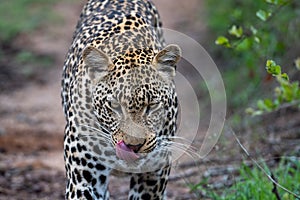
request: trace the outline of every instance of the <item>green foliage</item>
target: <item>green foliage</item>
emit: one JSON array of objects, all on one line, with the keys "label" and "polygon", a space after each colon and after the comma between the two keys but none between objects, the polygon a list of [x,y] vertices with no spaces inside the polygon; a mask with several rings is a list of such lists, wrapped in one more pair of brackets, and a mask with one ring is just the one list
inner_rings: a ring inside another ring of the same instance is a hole
[{"label": "green foliage", "polygon": [[231,47],[231,44],[230,46],[229,42],[228,38],[227,38],[223,36],[219,36],[215,42],[217,45],[222,45],[226,47]]},{"label": "green foliage", "polygon": [[42,23],[49,17],[50,11],[49,6],[56,1],[25,0],[8,0],[6,1],[1,1],[0,12],[0,43],[8,43],[16,37],[20,33],[25,32],[29,32],[38,27]]},{"label": "green foliage", "polygon": [[[248,166],[243,164],[240,168],[239,175],[237,179],[235,184],[228,188],[221,191],[217,191],[213,192],[211,189],[203,187],[203,185],[207,185],[207,180],[191,187],[192,191],[199,190],[206,196],[211,199],[218,200],[239,200],[260,199],[277,200],[277,199],[273,191],[274,187],[273,183],[269,180],[267,176],[257,167],[251,168]],[[272,171],[274,175],[279,184],[286,188],[297,195],[300,195],[300,163],[299,159],[293,157],[291,158],[282,160],[277,168]],[[294,196],[278,187],[277,186],[277,190],[280,196],[284,200],[297,200]],[[266,171],[270,171],[266,166],[266,164],[264,164]]]},{"label": "green foliage", "polygon": [[300,57],[296,59],[295,58],[294,64],[295,62],[295,68],[296,66],[297,70],[300,70]]},{"label": "green foliage", "polygon": [[[270,112],[275,110],[285,103],[290,103],[290,105],[298,105],[300,108],[300,90],[299,83],[298,81],[290,82],[290,78],[289,77],[286,73],[282,73],[281,68],[282,67],[278,65],[272,60],[268,60],[266,64],[266,68],[267,72],[276,78],[276,80],[279,84],[279,86],[274,89],[275,99],[273,100],[267,98],[263,100],[258,100],[257,105],[257,111],[252,108],[250,108],[246,109],[246,113],[247,113],[253,116],[262,114],[265,112]],[[297,68],[297,63],[296,66]]]},{"label": "green foliage", "polygon": [[229,31],[229,34],[234,36],[238,38],[241,38],[243,34],[243,28],[242,27],[238,27],[235,25],[234,25],[229,29],[228,33]]},{"label": "green foliage", "polygon": [[[282,67],[283,66],[291,66],[291,60],[298,56],[299,57],[299,52],[295,52],[300,48],[300,0],[273,0],[251,1],[230,0],[224,1],[212,0],[208,0],[208,24],[216,38],[215,43],[225,48],[215,48],[214,52],[222,62],[223,66],[219,66],[225,68],[223,75],[226,86],[229,106],[234,109],[249,104],[249,101],[258,99],[256,108],[247,109],[247,112],[253,115],[258,115],[278,109],[282,106],[289,105],[296,105],[300,106],[300,94],[299,83],[296,81],[291,81],[294,77],[291,72],[296,70],[294,68]],[[207,194],[209,198],[219,200],[236,199],[240,200],[255,199],[264,199],[277,200],[276,195],[271,191],[275,188],[273,184],[260,168],[255,167],[253,168],[243,165],[236,183],[229,188],[222,191],[211,192],[210,189],[206,188],[202,185],[196,186]],[[276,168],[272,170],[279,184],[290,190],[300,196],[300,162],[298,158],[294,160],[285,160]],[[265,91],[266,85],[271,83],[270,78],[278,85],[274,90],[274,98],[263,98],[271,95],[269,91]],[[277,187],[281,199],[288,200],[295,200],[296,198],[291,194]],[[300,69],[300,58],[295,59],[295,68]],[[282,66],[270,59],[271,58],[282,64]]]},{"label": "green foliage", "polygon": [[[226,200],[236,200],[261,199],[276,200],[276,195],[272,192],[274,185],[260,169],[256,167],[252,169],[243,164],[240,170],[241,180],[224,192],[219,199]],[[278,168],[274,170],[275,177],[280,184],[286,188],[299,195],[300,193],[300,164],[299,160],[295,160],[287,163],[282,162]],[[291,200],[297,199],[285,191],[278,188],[277,189],[281,197],[287,197]]]},{"label": "green foliage", "polygon": [[262,10],[260,10],[256,12],[256,16],[263,21],[267,21],[268,18],[272,16],[272,14],[273,13]]},{"label": "green foliage", "polygon": [[[277,0],[249,1],[229,0],[225,1],[211,0],[207,0],[208,26],[216,36],[215,44],[222,46],[232,50],[227,50],[216,48],[213,50],[215,55],[218,55],[218,60],[222,60],[222,66],[218,66],[225,68],[224,79],[228,96],[234,97],[229,100],[229,106],[234,108],[244,106],[249,103],[249,99],[258,98],[263,88],[258,86],[263,85],[263,80],[266,75],[262,67],[268,58],[274,58],[288,67],[290,63],[286,64],[286,58],[295,55],[289,55],[289,48],[296,48],[300,46],[299,40],[300,36],[300,1],[294,0]],[[223,30],[228,30],[225,35]]]},{"label": "green foliage", "polygon": [[[268,55],[265,53],[275,53],[278,51],[283,52],[285,45],[280,44],[280,39],[286,38],[285,43],[290,44],[296,39],[295,32],[291,33],[289,32],[290,28],[289,26],[296,26],[300,24],[295,18],[299,17],[299,7],[298,2],[292,0],[286,1],[278,1],[266,0],[253,3],[252,1],[249,5],[248,1],[238,3],[246,7],[244,8],[237,6],[238,12],[236,9],[232,14],[232,20],[227,22],[227,24],[232,24],[228,31],[230,38],[229,40],[226,36],[219,36],[217,41],[221,38],[226,38],[231,45],[225,45],[226,47],[236,48],[248,39],[249,47],[242,50],[248,51],[259,50],[260,57]],[[271,41],[274,42],[269,52],[260,47],[269,47]],[[274,20],[271,19],[279,13],[284,17],[279,17]],[[296,32],[297,38],[300,36],[300,32]],[[216,29],[213,25],[211,29]],[[213,31],[219,32],[219,30],[217,29]],[[228,28],[224,27],[223,31]],[[235,2],[234,0],[228,2]],[[223,45],[222,43],[218,45]],[[233,14],[238,13],[240,14]],[[235,25],[240,24],[242,25]]]}]

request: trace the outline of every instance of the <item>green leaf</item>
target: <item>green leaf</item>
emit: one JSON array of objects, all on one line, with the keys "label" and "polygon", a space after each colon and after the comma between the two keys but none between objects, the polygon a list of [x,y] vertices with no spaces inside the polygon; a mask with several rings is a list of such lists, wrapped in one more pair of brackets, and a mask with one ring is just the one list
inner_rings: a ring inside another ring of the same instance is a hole
[{"label": "green leaf", "polygon": [[260,20],[265,21],[272,15],[272,13],[262,10],[260,10],[256,12],[256,15]]},{"label": "green leaf", "polygon": [[282,77],[285,81],[289,81],[289,77],[286,73],[282,73],[284,74],[281,74],[281,79]]},{"label": "green leaf", "polygon": [[266,69],[268,73],[273,75],[276,76],[281,75],[281,67],[274,62],[276,61],[271,60],[267,60],[266,67]]},{"label": "green leaf", "polygon": [[232,35],[238,38],[240,38],[243,34],[243,28],[239,26],[234,25],[228,30],[230,31],[228,31],[230,35]]},{"label": "green leaf", "polygon": [[276,76],[281,74],[281,67],[278,65],[277,65],[273,67],[267,67],[267,71],[268,73],[273,75]]},{"label": "green leaf", "polygon": [[264,104],[262,100],[258,100],[257,103],[257,105],[258,109],[263,110],[264,110]]},{"label": "green leaf", "polygon": [[228,38],[227,38],[223,36],[219,36],[215,42],[215,44],[227,47],[227,48],[231,47],[230,43],[229,42]]},{"label": "green leaf", "polygon": [[280,96],[282,93],[282,91],[280,87],[275,87],[274,92],[276,96]]},{"label": "green leaf", "polygon": [[283,200],[293,200],[296,198],[294,197],[290,194],[286,192],[285,192],[282,197]]},{"label": "green leaf", "polygon": [[285,86],[289,86],[290,84],[288,75],[285,73],[282,74],[277,76],[276,77],[277,81],[279,82],[281,87]]},{"label": "green leaf", "polygon": [[252,108],[247,108],[245,111],[245,113],[249,115],[254,116],[262,115],[263,113],[263,111],[259,110],[255,110]]},{"label": "green leaf", "polygon": [[271,60],[267,60],[266,65],[267,67],[271,67],[276,65],[275,61]]},{"label": "green leaf", "polygon": [[291,87],[289,86],[291,85],[282,85],[283,95],[282,93],[283,99],[287,102],[291,102],[293,99],[293,92]]},{"label": "green leaf", "polygon": [[258,31],[257,30],[254,26],[251,26],[250,29],[253,35],[256,35]]},{"label": "green leaf", "polygon": [[252,108],[247,108],[245,111],[246,114],[253,115],[253,113],[256,111]]},{"label": "green leaf", "polygon": [[296,58],[294,62],[297,69],[300,70],[300,57],[297,58],[297,60]]},{"label": "green leaf", "polygon": [[236,50],[239,51],[246,51],[250,49],[252,44],[250,39],[248,38],[243,39],[239,44],[238,42],[238,45],[236,46]]},{"label": "green leaf", "polygon": [[298,96],[300,88],[299,87],[299,83],[297,82],[293,82],[291,85],[292,95],[293,93],[293,99],[295,99],[300,98]]},{"label": "green leaf", "polygon": [[263,113],[263,111],[258,110],[256,111],[252,114],[252,116],[256,116],[264,114]]},{"label": "green leaf", "polygon": [[254,40],[255,42],[259,44],[260,42],[260,38],[256,36],[255,35]]},{"label": "green leaf", "polygon": [[289,0],[277,0],[277,5],[285,5],[283,4],[289,3]]},{"label": "green leaf", "polygon": [[257,106],[259,110],[264,111],[270,112],[276,107],[272,101],[273,100],[267,99],[263,99],[265,100],[258,100],[257,102]]},{"label": "green leaf", "polygon": [[273,102],[269,99],[265,99],[264,102],[265,106],[269,109],[271,110],[275,107],[274,106]]},{"label": "green leaf", "polygon": [[274,100],[274,104],[275,108],[278,108],[280,106],[280,102],[278,98]]},{"label": "green leaf", "polygon": [[276,5],[278,5],[278,0],[265,0],[265,2]]}]

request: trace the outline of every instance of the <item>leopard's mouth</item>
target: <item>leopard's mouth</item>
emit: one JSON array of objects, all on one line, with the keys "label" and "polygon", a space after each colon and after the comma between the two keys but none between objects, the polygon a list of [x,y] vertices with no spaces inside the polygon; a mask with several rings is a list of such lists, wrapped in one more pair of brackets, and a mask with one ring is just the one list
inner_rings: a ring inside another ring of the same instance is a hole
[{"label": "leopard's mouth", "polygon": [[116,153],[117,157],[121,159],[126,161],[127,162],[133,162],[139,158],[140,157],[137,152],[137,151],[132,148],[131,149],[128,145],[127,146],[123,140],[120,140],[116,145]]}]

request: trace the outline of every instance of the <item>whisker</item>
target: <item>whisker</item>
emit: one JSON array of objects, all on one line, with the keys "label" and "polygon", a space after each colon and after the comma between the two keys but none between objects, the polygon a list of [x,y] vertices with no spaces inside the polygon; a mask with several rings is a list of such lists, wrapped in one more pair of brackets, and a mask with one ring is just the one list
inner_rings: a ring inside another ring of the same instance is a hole
[{"label": "whisker", "polygon": [[97,132],[102,132],[102,130],[96,128],[89,125],[81,124],[78,125],[86,128],[88,128]]},{"label": "whisker", "polygon": [[190,142],[189,140],[183,137],[179,136],[170,136],[167,138],[171,138],[184,140]]},{"label": "whisker", "polygon": [[174,152],[175,152],[179,150],[183,153],[187,155],[193,159],[193,160],[197,160],[201,158],[200,157],[198,153],[192,150],[188,149],[182,149],[175,146],[171,148],[173,153]]},{"label": "whisker", "polygon": [[[192,146],[192,142],[183,138],[179,137],[176,137],[176,139],[182,139],[184,142],[169,140],[162,140],[161,143],[163,145],[168,145],[166,146],[170,145],[174,145],[175,144],[185,146],[187,148],[196,148]],[[197,150],[195,149],[194,149],[195,151]]]},{"label": "whisker", "polygon": [[176,150],[178,148],[179,150],[186,151],[189,153],[193,153],[193,154],[197,155],[197,151],[194,151],[196,150],[192,147],[188,145],[183,144],[173,143],[169,148],[173,150]]},{"label": "whisker", "polygon": [[92,134],[94,135],[90,134],[80,134],[81,136],[90,137],[95,137],[109,139],[109,141],[111,137],[109,136],[111,135],[106,134],[104,131],[91,126],[83,124],[79,124],[79,126],[81,126],[87,128],[96,132],[96,135]]},{"label": "whisker", "polygon": [[[172,141],[160,141],[162,142],[158,150],[156,151],[162,151],[160,150],[172,152],[174,154],[178,154],[183,153],[187,155],[193,159],[194,160],[200,159],[200,156],[198,155],[196,147],[191,146],[191,142],[187,143],[189,144],[180,143]],[[177,137],[180,139],[182,138]]]},{"label": "whisker", "polygon": [[105,137],[102,135],[97,134],[95,135],[83,134],[79,134],[79,138],[95,138],[100,141],[109,142],[110,140],[110,138],[109,137]]},{"label": "whisker", "polygon": [[107,134],[110,134],[112,132],[107,129],[102,125],[98,122],[95,122],[97,126],[99,126],[102,130],[104,132]]},{"label": "whisker", "polygon": [[189,140],[185,138],[178,136],[171,136],[167,138],[163,137],[158,138],[158,140],[160,140],[162,142],[171,142],[182,143],[186,143],[190,145],[192,144],[192,141]]},{"label": "whisker", "polygon": [[[176,143],[177,144],[184,145],[188,148],[194,150],[196,153],[198,149],[196,147],[192,146],[193,142],[185,138],[178,136],[172,136],[168,138],[172,139],[170,140],[162,140],[163,143],[167,143],[171,144],[171,145]],[[171,140],[174,139],[176,140]]]}]

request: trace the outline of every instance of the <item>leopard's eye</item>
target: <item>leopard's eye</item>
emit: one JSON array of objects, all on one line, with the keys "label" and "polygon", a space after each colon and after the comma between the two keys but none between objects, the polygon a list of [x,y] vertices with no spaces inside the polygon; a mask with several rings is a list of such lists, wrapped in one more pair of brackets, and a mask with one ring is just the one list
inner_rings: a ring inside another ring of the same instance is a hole
[{"label": "leopard's eye", "polygon": [[120,104],[115,100],[109,102],[111,108],[116,109],[118,109],[120,106]]},{"label": "leopard's eye", "polygon": [[148,104],[144,111],[146,115],[150,115],[157,111],[161,108],[162,105],[161,102],[154,102],[149,104]]},{"label": "leopard's eye", "polygon": [[122,108],[120,104],[116,99],[111,96],[108,96],[107,99],[107,104],[110,109],[114,112],[118,114],[121,114],[122,112]]}]

